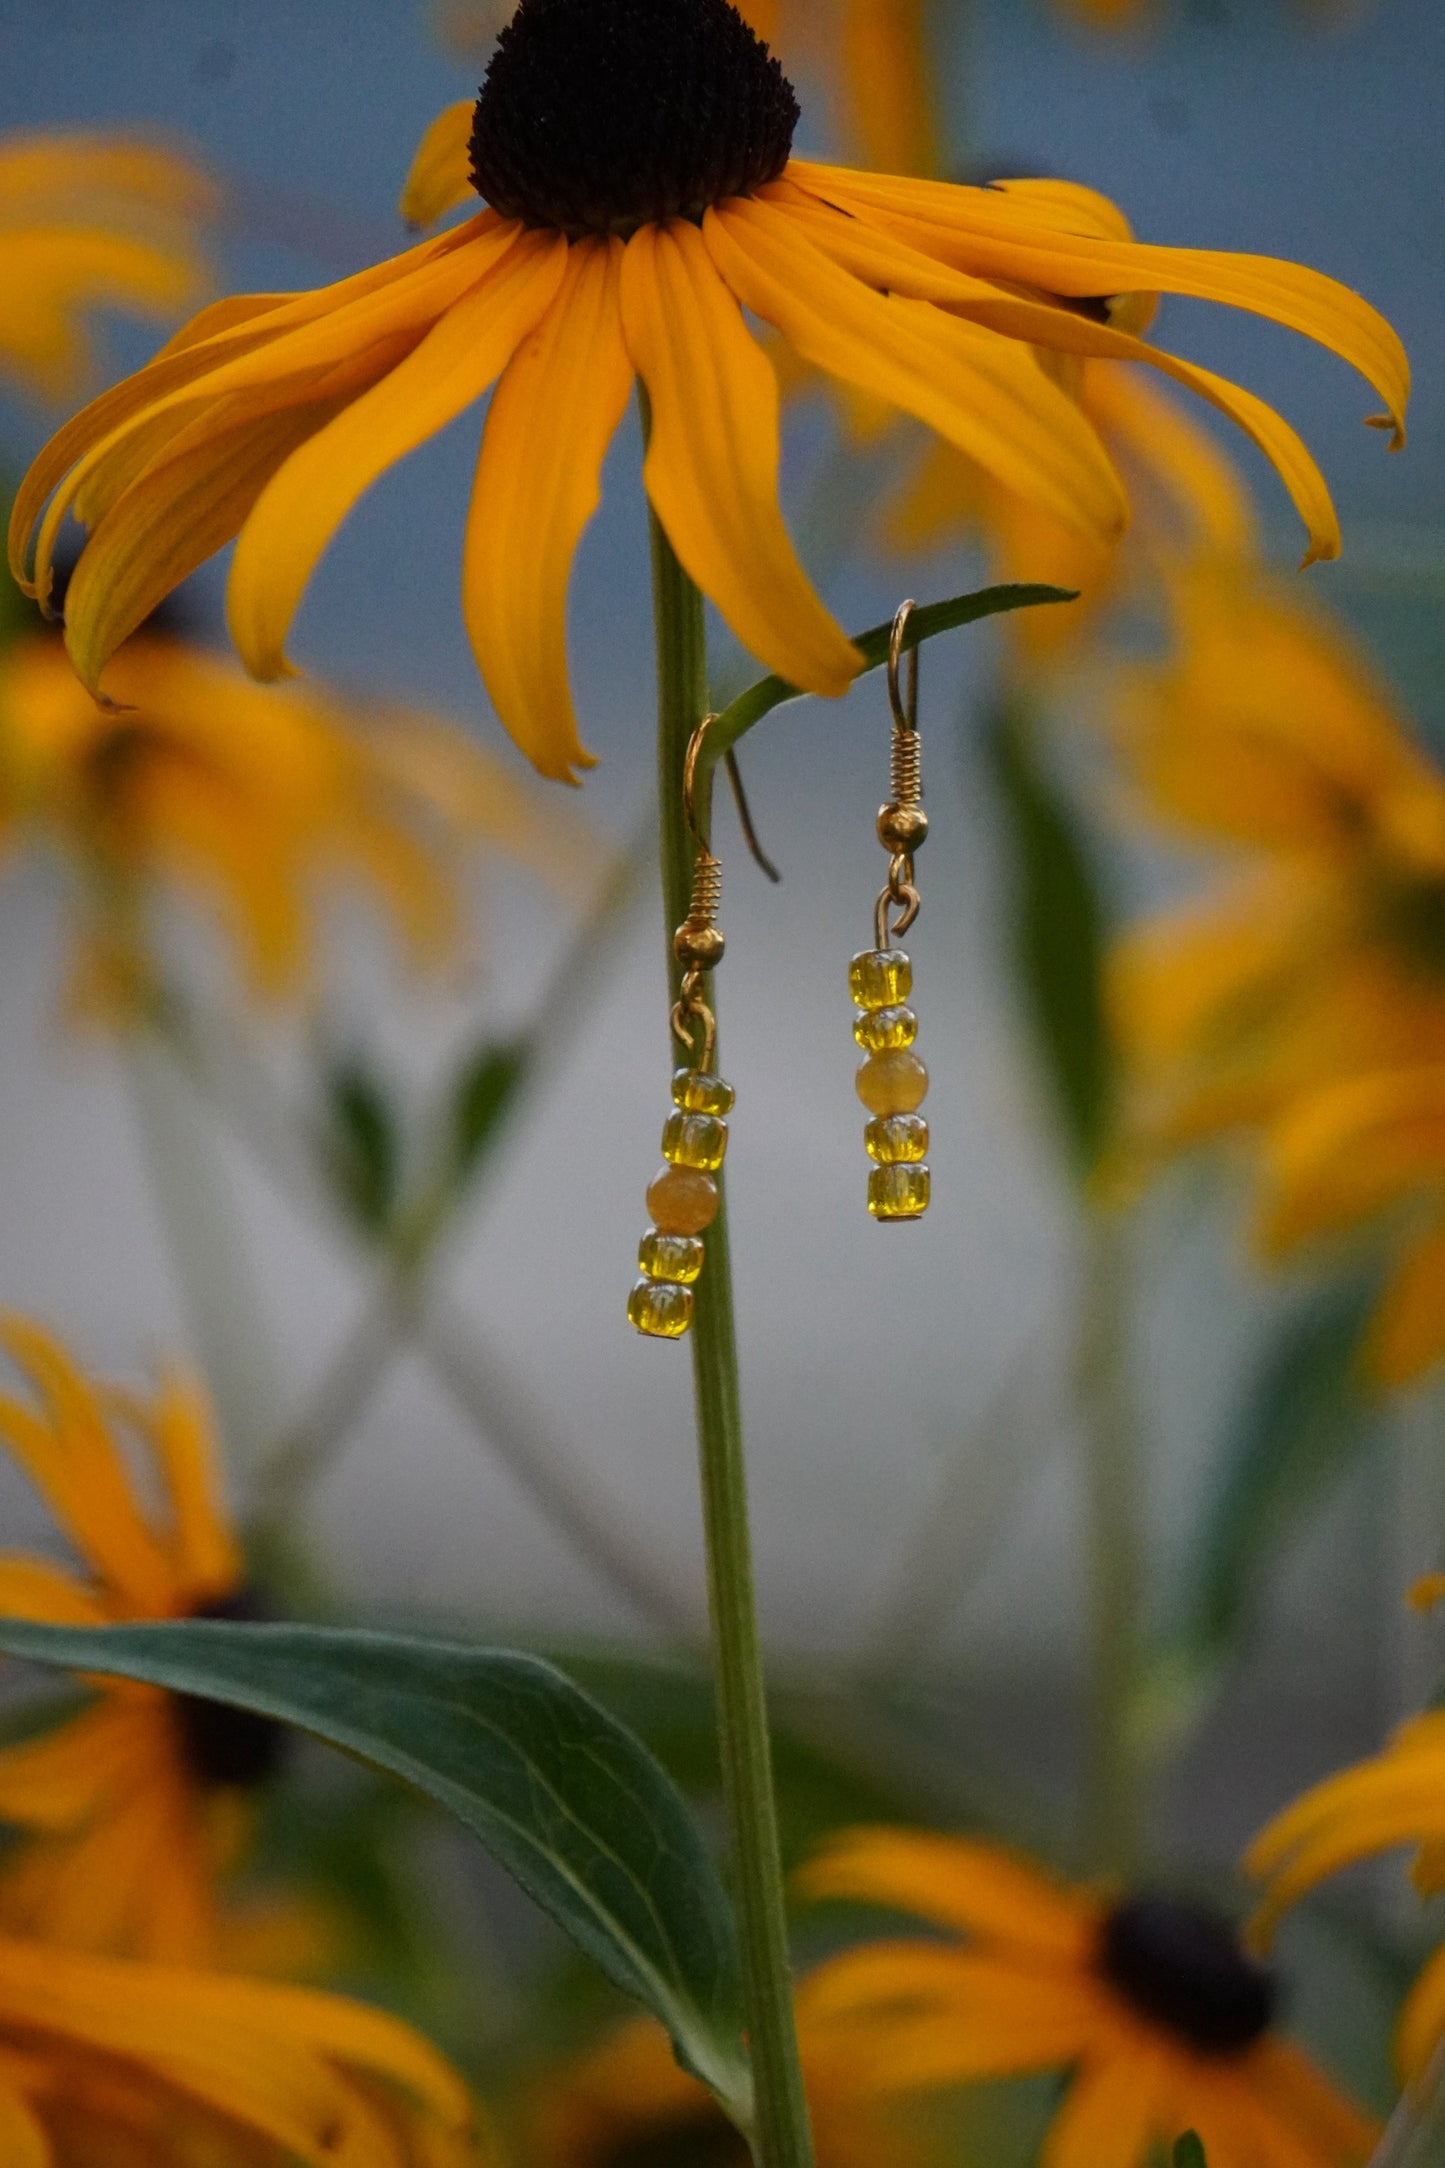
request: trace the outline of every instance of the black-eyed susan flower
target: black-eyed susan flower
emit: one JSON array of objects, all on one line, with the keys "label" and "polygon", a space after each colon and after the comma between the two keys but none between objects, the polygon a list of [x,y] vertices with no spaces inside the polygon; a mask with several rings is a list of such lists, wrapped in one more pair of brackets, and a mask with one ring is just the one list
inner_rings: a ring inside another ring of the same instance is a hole
[{"label": "black-eyed susan flower", "polygon": [[72,1006],[122,1023],[145,998],[156,934],[147,906],[161,894],[178,894],[207,906],[234,950],[247,990],[264,999],[291,994],[311,984],[322,904],[342,884],[366,893],[401,937],[411,965],[429,970],[457,959],[464,945],[466,878],[484,849],[522,858],[571,898],[595,853],[575,823],[561,823],[499,762],[438,716],[345,698],[323,686],[260,688],[230,660],[192,642],[147,629],[126,644],[107,674],[115,705],[102,706],[81,686],[57,637],[44,631],[14,642],[0,657],[0,847],[39,842],[59,852],[77,877],[78,931]]},{"label": "black-eyed susan flower", "polygon": [[97,1957],[0,1935],[0,2156],[8,2168],[298,2168],[476,2168],[486,2158],[466,2088],[451,2067],[410,2026],[342,1997],[190,1970]]},{"label": "black-eyed susan flower", "polygon": [[1041,2168],[1143,2168],[1191,2128],[1201,2136],[1212,2168],[1342,2168],[1365,2161],[1376,2135],[1371,2124],[1274,2025],[1274,1979],[1214,1914],[1190,1903],[1148,1894],[1116,1898],[1059,1883],[1028,1862],[988,1844],[902,1830],[845,1832],[802,1872],[802,1889],[813,1898],[839,1898],[917,1915],[935,1931],[934,1938],[862,1944],[825,1963],[812,1977],[815,2021],[850,2058],[855,2086],[875,2086],[885,2097],[1024,2073],[1068,2070],[1072,2076],[1040,2156]]},{"label": "black-eyed susan flower", "polygon": [[85,317],[106,308],[164,321],[195,305],[208,280],[196,235],[213,208],[213,187],[187,159],[141,142],[103,135],[18,134],[0,138],[0,374],[50,401],[73,400],[97,373]]},{"label": "black-eyed susan flower", "polygon": [[[527,2168],[749,2168],[749,2147],[710,2094],[678,2067],[664,2032],[651,2019],[628,2020],[595,2046],[541,2076],[523,2108],[521,2136]],[[805,1978],[797,1989],[797,2013],[817,2168],[942,2168],[941,2150],[877,2097],[852,2085],[846,2063],[809,2027],[810,1987]]]},{"label": "black-eyed susan flower", "polygon": [[1131,1152],[1140,1162],[1233,1129],[1259,1132],[1304,1096],[1369,1069],[1445,1060],[1445,778],[1415,740],[1396,702],[1338,628],[1261,575],[1190,578],[1177,589],[1179,644],[1164,668],[1132,679],[1120,707],[1123,760],[1146,812],[1225,856],[1225,871],[1201,898],[1144,921],[1123,938],[1112,963],[1111,1012],[1133,1091]]},{"label": "black-eyed susan flower", "polygon": [[[309,1939],[300,1912],[223,1906],[218,1885],[244,1849],[253,1795],[275,1768],[286,1734],[267,1720],[127,1682],[105,1682],[75,1717],[0,1752],[0,1819],[22,1834],[0,1861],[0,1930],[88,1950],[189,1964],[264,1961],[269,1947],[286,1954]],[[208,1413],[195,1384],[178,1375],[164,1375],[149,1398],[86,1380],[57,1341],[32,1322],[11,1315],[0,1322],[0,1342],[29,1380],[34,1397],[0,1396],[0,1439],[44,1497],[83,1570],[16,1553],[0,1555],[0,1612],[90,1627],[129,1620],[249,1615],[244,1561],[222,1501]]]},{"label": "black-eyed susan flower", "polygon": [[1039,365],[1035,349],[1148,362],[1231,414],[1276,464],[1307,524],[1312,557],[1338,550],[1338,525],[1318,468],[1293,430],[1255,397],[1107,322],[1111,295],[1172,290],[1252,309],[1320,340],[1357,366],[1383,396],[1398,439],[1409,375],[1400,342],[1367,303],[1317,273],[1267,259],[1129,244],[1091,192],[1050,183],[979,190],[792,160],[798,106],[779,66],[726,0],[524,0],[500,38],[473,114],[444,114],[422,146],[408,208],[435,217],[479,192],[491,207],[403,256],[318,293],[227,300],[195,320],[153,362],[62,429],[30,469],[14,508],[11,557],[33,593],[47,595],[56,534],[72,509],[90,531],[67,600],[67,643],[82,678],[95,689],[115,648],[186,573],[235,535],[227,610],[234,641],[257,676],[281,674],[290,620],[326,541],[372,480],[497,384],[483,435],[462,561],[463,612],[482,673],[504,724],[543,772],[567,777],[584,762],[566,674],[564,624],[569,562],[598,497],[600,462],[639,377],[652,419],[643,481],[681,565],[763,663],[814,693],[841,694],[859,666],[856,652],[818,599],[794,553],[778,506],[778,382],[742,317],[746,307],[818,369],[914,415],[1057,518],[1107,540],[1128,511],[1119,478],[1079,405]]},{"label": "black-eyed susan flower", "polygon": [[[1255,1839],[1246,1858],[1246,1870],[1266,1885],[1251,1932],[1261,1946],[1268,1943],[1281,1916],[1322,1880],[1377,1854],[1412,1847],[1411,1878],[1422,1897],[1434,1897],[1445,1888],[1445,1711],[1432,1711],[1403,1724],[1381,1753],[1330,1776],[1285,1809]],[[1421,1971],[1402,2010],[1395,2047],[1404,2078],[1423,2074],[1445,2032],[1445,1951],[1442,1947]]]},{"label": "black-eyed susan flower", "polygon": [[1365,1228],[1377,1227],[1391,1239],[1392,1262],[1360,1354],[1367,1374],[1388,1390],[1418,1381],[1445,1357],[1445,1057],[1364,1072],[1304,1094],[1285,1108],[1263,1137],[1257,1217],[1258,1246],[1272,1259]]}]

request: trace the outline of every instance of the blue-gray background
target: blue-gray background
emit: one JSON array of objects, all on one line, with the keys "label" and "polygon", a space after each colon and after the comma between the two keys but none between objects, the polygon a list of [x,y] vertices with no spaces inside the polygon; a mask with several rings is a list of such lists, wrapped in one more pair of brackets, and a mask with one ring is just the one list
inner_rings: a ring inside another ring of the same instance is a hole
[{"label": "blue-gray background", "polygon": [[[979,764],[953,727],[975,661],[958,639],[926,667],[933,835],[922,867],[927,904],[915,944],[938,1202],[920,1228],[885,1232],[868,1223],[843,966],[865,937],[881,860],[870,835],[885,751],[877,688],[791,713],[749,748],[749,780],[787,884],[779,896],[728,852],[727,1066],[740,1091],[730,1164],[764,1610],[779,1646],[845,1651],[866,1646],[914,1570],[942,1468],[965,1454],[950,1593],[917,1655],[948,1671],[1059,1673],[1078,1629],[1066,1347],[1079,1270],[1073,1219],[1014,1021],[999,954],[998,865]],[[1319,34],[1264,1],[1184,9],[1151,41],[1092,39],[1022,0],[993,0],[953,40],[954,151],[1089,181],[1119,201],[1145,239],[1276,253],[1317,264],[1369,295],[1402,330],[1419,378],[1410,450],[1395,459],[1361,422],[1373,395],[1333,358],[1255,319],[1168,302],[1157,335],[1278,404],[1305,432],[1336,487],[1351,556],[1311,578],[1369,631],[1426,711],[1438,694],[1437,608],[1445,581],[1445,222],[1445,21],[1435,0],[1391,0]],[[316,284],[404,243],[392,206],[415,140],[439,106],[473,87],[411,4],[0,0],[0,126],[134,125],[190,141],[223,177],[233,208],[221,273],[228,287]],[[685,1354],[637,1341],[620,1318],[666,1091],[660,932],[640,907],[562,1070],[538,1097],[448,1272],[454,1295],[500,1350],[608,1517],[686,1591],[699,1585]],[[100,1044],[68,1039],[56,1020],[60,938],[54,877],[13,866],[1,896],[0,1297],[58,1322],[95,1360],[128,1370],[152,1351],[218,1337],[202,1291],[174,1264],[148,1191],[125,1074]],[[369,1601],[463,1609],[533,1628],[637,1630],[636,1617],[556,1536],[420,1364],[398,1366],[316,1503],[340,1570]],[[458,548],[477,422],[471,416],[378,486],[327,555],[295,633],[296,658],[345,682],[432,700],[505,750],[467,655],[456,603]],[[1145,1224],[1141,1380],[1155,1432],[1154,1509],[1165,1580],[1261,1316],[1228,1211],[1185,1197]],[[255,1348],[238,1290],[221,1356],[236,1459],[304,1399],[363,1297],[356,1267],[225,1142],[202,1135],[200,1153],[239,1211],[244,1255],[223,1269],[258,1281],[268,1350]],[[631,423],[608,465],[606,504],[578,559],[571,644],[585,738],[602,758],[584,803],[601,828],[623,834],[648,793],[650,680],[644,529]],[[1401,1581],[1391,1513],[1376,1489],[1353,1489],[1270,1613],[1271,1675],[1323,1700],[1352,1682],[1354,1742],[1371,1742],[1413,1659],[1391,1630],[1359,1631]],[[484,982],[449,999],[417,997],[363,959],[332,1007],[418,1086],[483,1015],[500,1025],[525,1013],[561,935],[540,901],[493,895],[483,929]],[[833,579],[846,623],[886,616],[901,592],[948,593],[970,567],[873,563]],[[1244,446],[1284,560],[1298,547],[1279,488]],[[46,417],[9,408],[0,442],[17,463],[42,440]],[[797,422],[789,479],[801,483],[820,429]],[[116,354],[142,360],[147,340],[121,329]]]}]

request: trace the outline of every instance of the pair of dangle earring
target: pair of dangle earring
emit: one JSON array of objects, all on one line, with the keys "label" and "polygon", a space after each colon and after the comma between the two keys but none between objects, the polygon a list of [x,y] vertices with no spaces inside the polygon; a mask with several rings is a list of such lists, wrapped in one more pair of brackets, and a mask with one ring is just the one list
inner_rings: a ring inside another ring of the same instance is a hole
[{"label": "pair of dangle earring", "polygon": [[926,837],[929,823],[922,802],[920,741],[918,731],[918,645],[908,650],[906,701],[900,693],[900,669],[906,632],[915,604],[906,600],[893,620],[887,662],[888,695],[892,714],[891,800],[880,808],[876,823],[879,840],[890,855],[888,877],[875,906],[874,947],[854,955],[849,968],[850,989],[858,1011],[852,1031],[865,1057],[855,1077],[858,1095],[870,1115],[863,1138],[871,1161],[867,1193],[868,1209],[880,1222],[920,1218],[929,1204],[928,1125],[918,1111],[928,1091],[927,1070],[914,1049],[918,1019],[906,1002],[912,988],[912,962],[897,940],[917,919],[921,900],[915,883],[914,854]]},{"label": "pair of dangle earring", "polygon": [[672,1076],[673,1106],[662,1132],[663,1166],[645,1194],[652,1222],[638,1248],[640,1275],[628,1296],[628,1319],[644,1335],[667,1339],[681,1338],[692,1322],[696,1287],[704,1262],[703,1234],[718,1213],[720,1198],[716,1177],[726,1151],[734,1089],[713,1071],[717,1022],[702,992],[704,978],[723,956],[725,941],[715,922],[721,895],[721,865],[697,830],[692,803],[696,765],[707,728],[715,718],[709,715],[698,725],[689,742],[684,765],[684,809],[695,848],[692,892],[687,917],[674,933],[673,950],[683,972],[678,999],[671,1012],[671,1030],[689,1058]]}]

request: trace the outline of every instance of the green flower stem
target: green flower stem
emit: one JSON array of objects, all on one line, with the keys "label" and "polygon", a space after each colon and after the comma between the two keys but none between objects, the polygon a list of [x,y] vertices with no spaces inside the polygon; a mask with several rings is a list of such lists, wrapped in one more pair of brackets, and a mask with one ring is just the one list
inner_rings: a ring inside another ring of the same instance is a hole
[{"label": "green flower stem", "polygon": [[1118,1216],[1086,1204],[1082,1305],[1078,1335],[1076,1376],[1083,1427],[1089,1620],[1089,1702],[1086,1738],[1086,1837],[1091,1869],[1128,1877],[1138,1869],[1143,1844],[1146,1770],[1138,1720],[1144,1584],[1143,1458],[1128,1372],[1128,1314],[1127,1231]]},{"label": "green flower stem", "polygon": [[[797,2049],[769,1742],[753,1584],[725,1197],[706,1238],[706,1266],[698,1286],[691,1337],[721,1760],[729,1819],[743,1956],[745,2009],[755,2089],[754,2156],[760,2168],[812,2168],[813,2156]],[[702,595],[681,567],[655,515],[650,516],[658,691],[661,866],[670,987],[676,1000],[680,976],[671,948],[672,932],[688,914],[694,853],[683,812],[682,773],[688,738],[708,707]]]}]

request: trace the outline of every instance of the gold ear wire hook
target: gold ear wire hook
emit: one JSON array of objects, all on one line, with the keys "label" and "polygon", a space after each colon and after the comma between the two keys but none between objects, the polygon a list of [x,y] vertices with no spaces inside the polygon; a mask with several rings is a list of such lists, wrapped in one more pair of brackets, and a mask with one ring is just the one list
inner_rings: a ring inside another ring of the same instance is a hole
[{"label": "gold ear wire hook", "polygon": [[701,994],[702,976],[719,962],[725,949],[724,937],[714,923],[721,896],[721,865],[701,833],[696,817],[695,788],[697,764],[707,730],[717,717],[710,713],[702,718],[690,736],[684,758],[682,780],[684,818],[695,849],[691,898],[687,917],[674,933],[673,952],[683,971],[679,996],[671,1017],[674,1034],[691,1055],[699,1051],[688,1021],[701,1023],[703,1038],[699,1067],[710,1070],[716,1036],[715,1017]]},{"label": "gold ear wire hook", "polygon": [[916,642],[908,651],[908,685],[906,707],[900,699],[899,669],[907,626],[917,606],[913,599],[906,599],[895,613],[890,635],[887,663],[888,695],[896,729],[917,732],[919,653]]},{"label": "gold ear wire hook", "polygon": [[[890,634],[887,662],[888,697],[892,713],[891,756],[892,799],[878,811],[877,824],[879,839],[891,853],[888,883],[879,896],[875,914],[875,939],[880,950],[909,929],[919,913],[920,899],[914,880],[913,854],[927,836],[928,820],[922,805],[921,744],[917,722],[919,661],[917,644],[909,649],[906,700],[900,689],[900,668],[907,628],[917,605],[909,598],[896,611]],[[899,915],[890,931],[888,925],[889,906],[897,906]]]}]

